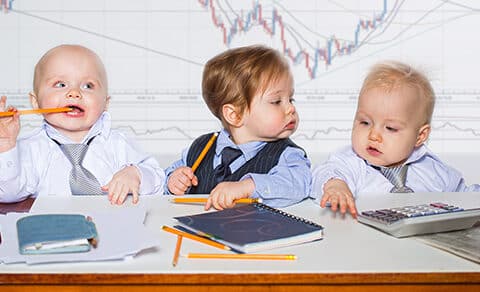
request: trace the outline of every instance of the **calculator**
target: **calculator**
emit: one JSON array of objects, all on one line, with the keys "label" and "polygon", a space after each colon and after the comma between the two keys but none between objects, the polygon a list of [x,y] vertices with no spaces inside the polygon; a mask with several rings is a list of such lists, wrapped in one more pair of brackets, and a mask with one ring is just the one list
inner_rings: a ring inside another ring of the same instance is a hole
[{"label": "calculator", "polygon": [[452,205],[438,202],[434,203],[383,209],[363,211],[358,215],[358,221],[373,227],[396,237],[404,237],[422,234],[435,233],[471,228],[477,221],[480,221],[480,208],[470,209],[465,209]]}]

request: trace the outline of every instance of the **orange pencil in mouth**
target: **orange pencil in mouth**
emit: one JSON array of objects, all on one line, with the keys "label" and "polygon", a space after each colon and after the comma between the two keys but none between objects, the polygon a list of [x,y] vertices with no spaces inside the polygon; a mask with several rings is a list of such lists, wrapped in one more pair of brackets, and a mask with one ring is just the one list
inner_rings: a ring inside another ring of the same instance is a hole
[{"label": "orange pencil in mouth", "polygon": [[0,117],[5,117],[12,116],[16,113],[17,113],[21,115],[30,114],[35,114],[54,113],[59,113],[72,111],[72,107],[63,107],[61,108],[48,108],[40,109],[24,110],[20,110],[16,112],[12,111],[4,112],[0,112]]}]

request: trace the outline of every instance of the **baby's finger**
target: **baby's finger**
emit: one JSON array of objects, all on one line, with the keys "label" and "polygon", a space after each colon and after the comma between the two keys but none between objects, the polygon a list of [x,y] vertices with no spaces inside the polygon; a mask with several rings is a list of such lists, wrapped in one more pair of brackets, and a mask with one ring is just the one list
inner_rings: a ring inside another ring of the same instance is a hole
[{"label": "baby's finger", "polygon": [[205,210],[209,210],[212,206],[212,200],[211,196],[209,197],[208,198],[204,208]]},{"label": "baby's finger", "polygon": [[118,194],[118,197],[116,203],[118,205],[122,205],[126,198],[129,193],[129,188],[125,185],[121,185],[120,190]]},{"label": "baby's finger", "polygon": [[351,214],[353,218],[357,219],[357,217],[358,213],[356,208],[354,199],[353,198],[349,196],[348,198],[347,196],[347,202],[350,214]]},{"label": "baby's finger", "polygon": [[133,197],[132,199],[132,203],[135,204],[137,204],[139,200],[139,194],[137,190],[132,190],[132,192],[131,192]]},{"label": "baby's finger", "polygon": [[174,188],[177,194],[183,194],[189,186],[184,183],[180,181],[176,181],[178,182],[174,183]]},{"label": "baby's finger", "polygon": [[183,169],[182,167],[181,173],[185,176],[191,181],[193,179],[194,175],[194,174],[191,168],[189,167],[184,167]]},{"label": "baby's finger", "polygon": [[193,186],[197,186],[198,184],[198,180],[197,176],[194,175],[191,181],[191,183]]},{"label": "baby's finger", "polygon": [[338,207],[338,196],[334,195],[335,196],[331,196],[330,200],[331,206],[331,210],[335,212],[337,211]]},{"label": "baby's finger", "polygon": [[0,111],[3,111],[1,112],[5,111],[6,101],[6,96],[1,96],[0,99]]},{"label": "baby's finger", "polygon": [[223,196],[225,197],[224,202],[224,208],[231,208],[235,206],[235,199],[233,197],[229,196]]},{"label": "baby's finger", "polygon": [[320,206],[323,208],[325,208],[325,207],[327,203],[328,201],[329,203],[330,195],[327,193],[325,193],[322,198],[320,202]]},{"label": "baby's finger", "polygon": [[346,213],[347,206],[347,202],[345,196],[341,195],[339,199],[340,211],[343,215],[344,214]]},{"label": "baby's finger", "polygon": [[211,204],[214,208],[218,210],[222,210],[223,209],[221,205],[219,204],[219,200],[221,200],[220,195],[215,192],[215,189],[214,189],[210,196],[211,200]]},{"label": "baby's finger", "polygon": [[120,188],[118,184],[116,183],[110,183],[108,196],[111,203],[112,204],[116,204],[119,194]]}]

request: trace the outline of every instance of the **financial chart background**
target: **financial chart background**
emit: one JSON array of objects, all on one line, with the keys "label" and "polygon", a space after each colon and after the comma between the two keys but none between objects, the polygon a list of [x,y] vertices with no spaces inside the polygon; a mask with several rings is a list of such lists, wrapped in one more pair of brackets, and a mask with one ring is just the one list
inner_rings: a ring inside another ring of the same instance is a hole
[{"label": "financial chart background", "polygon": [[[177,156],[196,136],[219,129],[220,125],[206,107],[201,96],[200,88],[203,65],[208,59],[228,48],[258,43],[278,48],[290,60],[296,83],[296,105],[302,122],[292,138],[312,155],[329,152],[349,143],[351,126],[359,88],[368,68],[378,60],[395,59],[410,63],[424,70],[432,80],[437,96],[437,101],[429,147],[439,153],[463,153],[478,152],[480,141],[480,77],[477,73],[480,62],[480,38],[478,33],[480,4],[472,0],[442,1],[385,0],[367,1],[353,0],[331,1],[266,1],[220,0],[143,1],[109,0],[62,1],[1,0],[0,18],[0,94],[8,96],[8,103],[21,108],[29,108],[28,93],[31,89],[33,67],[40,56],[48,49],[62,43],[78,43],[91,48],[101,56],[108,70],[113,126],[138,140],[145,150],[155,154]],[[22,133],[30,131],[40,123],[40,117],[22,116]]]}]

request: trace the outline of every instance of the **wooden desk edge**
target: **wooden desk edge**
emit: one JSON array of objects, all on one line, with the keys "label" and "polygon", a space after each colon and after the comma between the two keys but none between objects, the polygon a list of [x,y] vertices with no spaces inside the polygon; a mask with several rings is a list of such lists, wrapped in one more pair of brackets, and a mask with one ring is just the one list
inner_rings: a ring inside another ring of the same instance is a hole
[{"label": "wooden desk edge", "polygon": [[213,285],[283,285],[382,285],[406,285],[427,284],[444,285],[461,284],[472,285],[480,287],[480,272],[448,273],[335,273],[267,274],[139,274],[83,274],[79,273],[51,274],[0,274],[0,286],[5,285],[73,285],[77,284],[108,285]]}]

